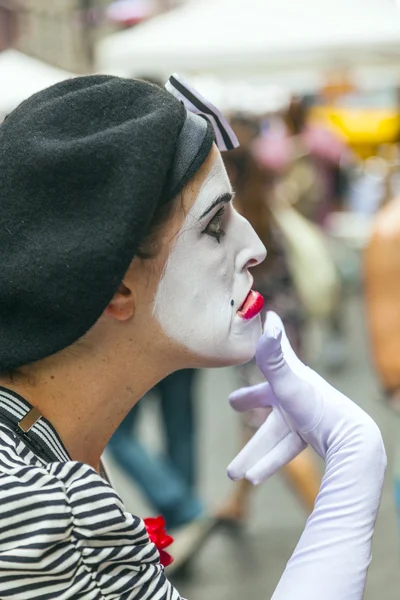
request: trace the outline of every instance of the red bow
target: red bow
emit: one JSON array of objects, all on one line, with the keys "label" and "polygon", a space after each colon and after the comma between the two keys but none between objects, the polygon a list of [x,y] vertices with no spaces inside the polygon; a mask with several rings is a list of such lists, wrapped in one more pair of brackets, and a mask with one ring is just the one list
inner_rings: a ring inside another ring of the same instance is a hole
[{"label": "red bow", "polygon": [[173,538],[166,533],[165,528],[166,523],[162,515],[154,518],[148,518],[144,519],[145,526],[151,542],[154,543],[158,550],[160,555],[160,562],[165,567],[171,564],[174,560],[171,555],[163,550],[174,542]]}]

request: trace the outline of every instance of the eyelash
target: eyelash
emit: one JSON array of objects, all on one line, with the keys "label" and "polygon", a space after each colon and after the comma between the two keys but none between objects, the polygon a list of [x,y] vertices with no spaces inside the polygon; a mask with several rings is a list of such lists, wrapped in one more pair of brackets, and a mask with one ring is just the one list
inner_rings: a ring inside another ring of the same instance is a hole
[{"label": "eyelash", "polygon": [[[222,223],[222,218],[225,212],[225,208],[223,205],[214,216],[202,233],[204,233],[212,237],[216,238],[217,242],[220,243],[221,237],[225,236],[225,232],[221,229]],[[211,228],[213,225],[217,225],[218,229],[217,231],[212,231]]]}]

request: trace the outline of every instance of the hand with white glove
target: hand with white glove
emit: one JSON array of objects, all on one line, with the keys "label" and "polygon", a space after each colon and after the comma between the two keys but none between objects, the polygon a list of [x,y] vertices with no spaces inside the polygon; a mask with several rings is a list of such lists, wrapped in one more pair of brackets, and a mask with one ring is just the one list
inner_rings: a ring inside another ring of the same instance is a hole
[{"label": "hand with white glove", "polygon": [[268,382],[234,392],[229,399],[231,404],[238,412],[272,405],[273,411],[251,440],[228,467],[228,475],[235,480],[246,478],[254,484],[264,481],[297,455],[309,444],[326,462],[326,469],[314,510],[273,596],[274,600],[362,600],[371,553],[371,541],[380,501],[386,465],[386,456],[380,431],[374,421],[358,406],[330,385],[315,372],[304,365],[293,352],[279,317],[273,313],[268,313],[264,333],[258,345],[256,355],[257,364]]}]

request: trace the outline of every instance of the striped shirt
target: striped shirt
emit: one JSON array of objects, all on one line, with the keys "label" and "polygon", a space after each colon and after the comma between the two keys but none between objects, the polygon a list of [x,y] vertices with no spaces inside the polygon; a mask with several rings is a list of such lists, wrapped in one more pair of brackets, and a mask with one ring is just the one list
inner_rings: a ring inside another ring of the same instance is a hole
[{"label": "striped shirt", "polygon": [[156,547],[150,542],[143,521],[125,511],[122,501],[106,480],[88,465],[71,460],[57,433],[49,422],[42,417],[24,434],[18,424],[32,408],[25,400],[13,392],[0,387],[0,598],[14,600],[101,600],[180,600],[180,596],[165,577]]}]

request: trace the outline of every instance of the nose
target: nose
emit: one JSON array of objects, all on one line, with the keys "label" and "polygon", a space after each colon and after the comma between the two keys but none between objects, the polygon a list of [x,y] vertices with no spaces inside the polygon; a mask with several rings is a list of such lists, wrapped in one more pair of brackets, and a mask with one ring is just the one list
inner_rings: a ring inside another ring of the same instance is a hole
[{"label": "nose", "polygon": [[267,250],[258,235],[248,221],[244,220],[245,222],[246,231],[243,231],[242,244],[243,244],[241,252],[239,252],[237,257],[239,270],[247,269],[256,266],[265,260],[267,254]]},{"label": "nose", "polygon": [[258,237],[256,233],[254,231],[254,234],[257,239],[257,248],[255,248],[253,254],[255,255],[250,259],[248,260],[244,268],[248,268],[253,267],[259,264],[264,261],[267,255],[267,251],[266,248],[259,237]]}]

